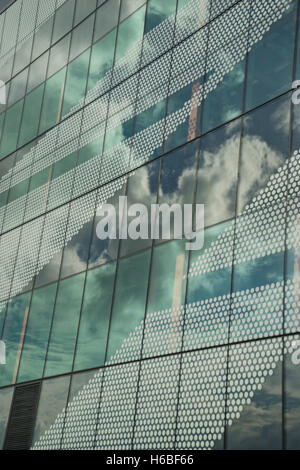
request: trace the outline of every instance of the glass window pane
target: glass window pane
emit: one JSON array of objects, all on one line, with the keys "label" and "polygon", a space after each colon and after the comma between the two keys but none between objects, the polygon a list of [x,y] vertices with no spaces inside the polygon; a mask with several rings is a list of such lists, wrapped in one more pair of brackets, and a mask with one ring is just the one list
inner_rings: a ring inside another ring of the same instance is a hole
[{"label": "glass window pane", "polygon": [[[71,382],[69,399],[66,414],[63,437],[62,449],[71,450],[92,450],[94,447],[95,437],[98,421],[98,412],[102,380],[102,371],[93,371],[91,372],[85,372],[77,374],[73,374]],[[74,418],[80,425],[74,428]],[[90,397],[90,393],[93,397],[91,401]]]},{"label": "glass window pane", "polygon": [[[206,229],[204,233],[204,244],[203,249],[191,252],[189,276],[188,283],[187,302],[188,306],[186,310],[184,341],[184,350],[190,350],[224,344],[228,343],[228,333],[230,309],[230,300],[232,269],[233,243],[233,224],[228,222]],[[226,264],[220,264],[220,254],[225,251],[229,253],[226,258]]]},{"label": "glass window pane", "polygon": [[177,352],[181,349],[182,341],[183,311],[181,307],[185,302],[186,280],[184,277],[187,269],[188,253],[185,249],[185,240],[176,240],[154,248],[152,260],[151,275],[149,284],[148,303],[147,308],[143,346],[143,357],[148,357],[165,354],[172,352]]},{"label": "glass window pane", "polygon": [[75,345],[78,323],[80,311],[85,277],[85,273],[61,281],[59,285],[55,309],[49,346],[47,357],[45,375],[48,376],[61,374],[69,372],[72,367],[73,357]]},{"label": "glass window pane", "polygon": [[116,28],[112,32],[107,35],[93,46],[92,51],[89,73],[88,90],[94,87],[99,80],[103,78],[108,71],[112,68],[114,56],[114,52],[116,36]]},{"label": "glass window pane", "polygon": [[25,70],[15,77],[11,82],[10,86],[10,90],[8,100],[8,105],[10,106],[15,103],[20,99],[24,97],[26,88],[27,82],[28,69],[25,69]]},{"label": "glass window pane", "polygon": [[109,323],[115,275],[115,263],[111,263],[88,272],[86,285],[78,339],[75,363],[75,370],[81,370],[101,366],[104,364]]},{"label": "glass window pane", "polygon": [[282,339],[263,341],[246,343],[230,347],[229,359],[229,371],[227,395],[227,448],[235,450],[282,450]]},{"label": "glass window pane", "polygon": [[[101,217],[96,215],[92,234],[92,238],[89,261],[89,268],[95,267],[111,261],[115,260],[117,257],[119,242],[118,238],[112,239],[100,240],[97,235],[96,230],[97,225],[100,221]],[[119,197],[125,195],[125,188],[123,185],[123,188],[115,193],[113,197],[107,200],[107,204],[111,204],[115,209],[117,216],[117,227],[119,224],[119,209]]]},{"label": "glass window pane", "polygon": [[236,198],[238,167],[240,144],[240,121],[228,125],[204,137],[200,141],[200,150],[198,170],[196,204],[205,204],[205,226],[210,226],[223,221],[234,217],[236,208]]},{"label": "glass window pane", "polygon": [[88,71],[90,54],[90,49],[83,54],[75,60],[69,64],[67,74],[65,90],[63,106],[62,116],[64,116],[70,112],[72,107],[77,104],[85,95],[86,87],[86,83]]},{"label": "glass window pane", "polygon": [[186,449],[199,451],[199,449],[208,450],[224,450],[224,444],[225,412],[227,377],[227,368],[228,352],[227,348],[218,347],[194,352],[182,355],[182,363],[179,396],[176,443],[177,449]]},{"label": "glass window pane", "polygon": [[21,197],[27,194],[30,180],[28,179],[25,180],[10,188],[8,202],[12,202]]},{"label": "glass window pane", "polygon": [[71,42],[70,58],[69,60],[71,61],[80,54],[91,45],[93,32],[94,18],[93,14],[82,23],[73,30]]},{"label": "glass window pane", "polygon": [[[145,30],[145,34],[152,30],[154,28],[161,23],[167,18],[176,12],[176,0],[168,0],[168,2],[162,2],[159,0],[148,0],[148,6],[146,20]],[[132,2],[132,0],[127,0],[127,2]],[[169,43],[169,48],[171,45]],[[174,38],[170,38],[171,40]]]},{"label": "glass window pane", "polygon": [[1,157],[2,157],[12,152],[16,149],[19,131],[19,127],[20,123],[22,110],[23,106],[23,100],[17,103],[7,110],[4,124],[2,133],[1,144]]},{"label": "glass window pane", "polygon": [[22,146],[33,139],[37,136],[40,116],[40,112],[42,103],[44,88],[44,83],[40,87],[36,88],[33,92],[26,96],[25,100],[19,139],[18,146]]},{"label": "glass window pane", "polygon": [[116,51],[116,61],[120,60],[127,52],[137,41],[143,37],[144,30],[144,26],[146,7],[144,6],[131,16],[119,25],[117,44]]},{"label": "glass window pane", "polygon": [[67,277],[73,274],[76,274],[86,270],[89,252],[90,243],[93,224],[93,218],[75,235],[69,243],[65,246],[63,255],[61,273],[61,278]]},{"label": "glass window pane", "polygon": [[74,10],[75,4],[75,0],[68,0],[56,11],[54,25],[53,29],[52,44],[56,42],[70,30],[71,30],[73,22]]},{"label": "glass window pane", "polygon": [[54,16],[51,16],[49,20],[41,25],[35,34],[34,38],[34,42],[32,54],[32,61],[36,59],[38,57],[50,47],[51,38],[52,34],[53,22]]},{"label": "glass window pane", "polygon": [[[43,381],[36,421],[33,440],[33,449],[60,449],[63,430],[63,423],[64,413],[62,413],[67,403],[67,398],[70,382],[70,376],[57,378]],[[45,434],[54,423],[56,423],[55,434],[49,437]],[[61,418],[57,424],[56,420],[60,414]]]},{"label": "glass window pane", "polygon": [[48,342],[56,292],[57,288],[57,284],[52,284],[52,285],[34,291],[31,304],[26,332],[18,377],[18,382],[33,380],[42,377]]},{"label": "glass window pane", "polygon": [[47,81],[45,87],[45,91],[42,109],[40,126],[39,133],[41,133],[53,126],[60,121],[63,99],[64,87],[65,81],[66,67],[49,79]]},{"label": "glass window pane", "polygon": [[[148,225],[149,231],[151,224],[151,204],[156,204],[157,200],[158,182],[160,167],[160,161],[156,161],[137,170],[128,180],[127,199],[128,207],[134,204],[143,204],[147,207],[148,213]],[[130,238],[121,241],[121,257],[149,247],[153,244],[150,236],[146,239],[141,239],[133,240]],[[131,222],[135,217],[128,217],[128,227]]]},{"label": "glass window pane", "polygon": [[5,321],[2,339],[6,344],[6,363],[5,367],[1,366],[0,386],[8,385],[12,383],[15,383],[20,359],[20,354],[23,342],[23,329],[26,325],[28,315],[30,299],[30,293],[27,293],[13,299],[9,304]]},{"label": "glass window pane", "polygon": [[[107,362],[122,362],[139,358],[141,353],[141,346],[143,326],[143,321],[145,313],[146,300],[150,262],[151,250],[148,250],[139,254],[120,260],[118,269],[110,329],[107,357]],[[127,345],[128,339],[131,334],[131,340]]]},{"label": "glass window pane", "polygon": [[51,76],[57,72],[63,67],[67,64],[68,60],[71,35],[71,33],[61,40],[54,46],[51,48],[50,53],[49,63],[47,73],[47,77]]},{"label": "glass window pane", "polygon": [[[158,204],[167,204],[171,206],[174,204],[179,204],[182,211],[185,204],[192,204],[194,200],[194,195],[196,179],[196,160],[198,152],[198,141],[193,143],[167,155],[162,160],[162,165],[160,181]],[[181,230],[182,236],[184,233],[184,217],[182,217],[181,227],[177,227],[178,223],[173,212],[172,211],[170,218],[166,217],[164,219],[160,213],[156,217],[156,223],[159,224],[160,229],[159,242],[168,239],[168,227],[170,219],[170,239],[174,238],[174,228]]]},{"label": "glass window pane", "polygon": [[[260,191],[264,189],[269,182],[272,175],[278,172],[285,163],[288,156],[290,109],[290,96],[288,95],[268,104],[249,114],[244,121],[244,129],[243,133],[238,198],[238,212],[240,213],[247,208],[253,210],[259,207],[259,200],[258,195]],[[282,179],[283,183],[280,198],[284,198],[286,193],[286,175],[282,174]],[[270,203],[275,203],[270,193]],[[254,200],[257,195],[258,201]]]},{"label": "glass window pane", "polygon": [[3,448],[6,430],[6,428],[9,416],[11,403],[14,389],[13,387],[1,390],[0,391],[0,450]]},{"label": "glass window pane", "polygon": [[15,75],[20,71],[27,67],[30,62],[32,47],[33,42],[33,38],[31,37],[24,42],[20,48],[16,51],[15,58],[14,66],[13,75]]},{"label": "glass window pane", "polygon": [[[263,38],[254,45],[249,53],[248,62],[248,70],[246,100],[246,111],[277,96],[291,88],[294,52],[295,34],[296,16],[295,11],[297,2],[293,2],[292,6],[284,13],[282,18],[277,20],[270,28]],[[259,12],[260,0],[255,0],[251,7],[252,12]],[[251,21],[250,29],[255,29],[255,16]]]},{"label": "glass window pane", "polygon": [[[245,76],[245,61],[242,61],[234,67],[234,69],[226,75],[216,89],[210,92],[205,100],[203,105],[202,132],[203,134],[216,127],[235,118],[242,113],[243,101],[244,80]],[[206,79],[209,80],[210,76]]]},{"label": "glass window pane", "polygon": [[96,9],[97,4],[97,0],[89,0],[88,2],[84,2],[81,0],[77,0],[76,3],[75,21],[74,22],[75,25],[80,22],[85,18],[93,11]]},{"label": "glass window pane", "polygon": [[35,282],[35,288],[37,288],[53,282],[57,281],[59,277],[60,268],[62,255],[62,251],[61,253],[56,254],[52,259],[39,273],[36,277]]},{"label": "glass window pane", "polygon": [[27,93],[28,93],[43,82],[45,81],[46,77],[46,73],[47,69],[49,52],[47,52],[44,54],[38,59],[30,65],[27,89]]},{"label": "glass window pane", "polygon": [[120,17],[120,21],[122,21],[130,15],[146,2],[146,0],[122,0],[121,10]]},{"label": "glass window pane", "polygon": [[120,0],[108,0],[102,7],[98,9],[96,14],[95,29],[93,41],[95,42],[102,37],[112,30],[116,26],[118,22],[119,12]]}]

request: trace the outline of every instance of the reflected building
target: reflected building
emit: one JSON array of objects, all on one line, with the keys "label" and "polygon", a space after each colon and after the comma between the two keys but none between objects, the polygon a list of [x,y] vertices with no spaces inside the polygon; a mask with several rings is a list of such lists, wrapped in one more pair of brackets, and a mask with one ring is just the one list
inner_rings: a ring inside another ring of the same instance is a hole
[{"label": "reflected building", "polygon": [[[300,78],[299,0],[51,0],[16,0],[0,6],[0,79],[6,83],[7,101],[0,108],[0,340],[5,343],[6,363],[0,365],[0,449],[162,449],[166,450],[237,449],[299,449],[300,407],[298,351],[300,338],[299,243],[300,108],[292,103],[293,81]],[[107,202],[117,207],[119,196],[127,195],[129,204],[205,204],[205,244],[200,251],[186,251],[185,240],[174,239],[172,232],[169,240],[99,240],[96,234],[98,206]]]}]

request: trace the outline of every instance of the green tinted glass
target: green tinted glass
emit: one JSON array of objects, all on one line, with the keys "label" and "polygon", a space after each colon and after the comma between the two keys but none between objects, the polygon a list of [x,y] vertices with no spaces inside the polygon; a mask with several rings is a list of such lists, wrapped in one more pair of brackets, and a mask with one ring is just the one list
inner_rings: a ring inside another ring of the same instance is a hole
[{"label": "green tinted glass", "polygon": [[85,273],[61,281],[59,285],[55,310],[47,358],[45,374],[47,376],[60,374],[69,372],[72,367],[73,356],[81,304],[84,283]]},{"label": "green tinted glass", "polygon": [[18,382],[21,382],[35,379],[42,377],[49,335],[57,284],[53,284],[44,288],[34,291],[28,321],[18,377]]},{"label": "green tinted glass", "polygon": [[75,369],[78,370],[91,368],[103,365],[104,363],[108,329],[111,307],[113,289],[115,274],[115,262],[91,271],[88,273],[82,314],[80,326],[75,364]]}]

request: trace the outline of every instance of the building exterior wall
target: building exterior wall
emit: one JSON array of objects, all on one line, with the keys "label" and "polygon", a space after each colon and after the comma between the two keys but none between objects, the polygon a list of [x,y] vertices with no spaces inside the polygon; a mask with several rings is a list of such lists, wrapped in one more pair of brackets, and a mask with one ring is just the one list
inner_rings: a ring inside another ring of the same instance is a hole
[{"label": "building exterior wall", "polygon": [[[17,0],[0,15],[0,79],[4,85],[0,109],[0,339],[7,360],[0,367],[0,447],[4,447],[14,390],[29,383],[42,382],[31,449],[299,449],[300,406],[299,325],[299,180],[300,112],[292,82],[300,78],[299,1],[287,0]],[[106,202],[118,207],[119,196],[127,196],[130,203],[157,204],[205,204],[204,246],[198,251],[186,251],[186,240],[101,240],[96,237],[97,208]]]}]

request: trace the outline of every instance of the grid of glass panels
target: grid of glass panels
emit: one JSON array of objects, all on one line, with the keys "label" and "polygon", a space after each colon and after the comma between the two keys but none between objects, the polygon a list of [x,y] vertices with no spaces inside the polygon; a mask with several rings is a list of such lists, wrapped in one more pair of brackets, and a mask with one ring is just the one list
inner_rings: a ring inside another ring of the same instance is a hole
[{"label": "grid of glass panels", "polygon": [[[299,299],[297,284],[299,167],[298,144],[299,111],[291,103],[291,87],[299,69],[299,2],[221,1],[152,0],[92,1],[84,8],[81,1],[66,0],[7,61],[7,104],[1,108],[0,214],[3,275],[0,321],[0,338],[7,343],[7,366],[0,366],[0,446],[3,439],[14,384],[44,378],[34,439],[35,448],[161,448],[167,449],[248,448],[297,448],[299,399],[296,386],[300,370],[290,359],[299,329],[296,317]],[[198,252],[186,252],[184,240],[155,241],[143,240],[100,241],[96,235],[97,207],[104,199],[117,206],[119,195],[127,195],[130,203],[205,203],[205,246]],[[227,27],[242,14],[243,22],[228,35]],[[234,43],[242,48],[235,64],[226,59],[235,52]],[[258,42],[256,35],[258,27],[266,28]],[[52,425],[54,432],[44,435]]]}]

